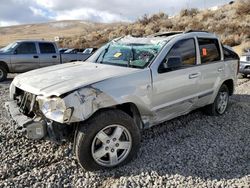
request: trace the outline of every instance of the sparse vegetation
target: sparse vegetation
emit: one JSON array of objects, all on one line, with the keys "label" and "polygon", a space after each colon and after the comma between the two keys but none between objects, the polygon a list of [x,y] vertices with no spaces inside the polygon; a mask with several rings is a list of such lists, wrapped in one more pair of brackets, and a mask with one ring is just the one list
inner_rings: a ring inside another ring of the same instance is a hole
[{"label": "sparse vegetation", "polygon": [[[143,16],[134,23],[125,26],[123,25],[107,29],[109,30],[101,30],[95,31],[91,33],[82,33],[84,34],[80,37],[84,37],[86,41],[84,44],[87,46],[89,45],[98,47],[109,40],[113,39],[113,38],[129,34],[135,36],[144,36],[149,35],[153,33],[165,31],[172,31],[170,30],[179,31],[192,29],[199,30],[206,30],[215,33],[220,36],[223,43],[230,46],[236,46],[241,44],[248,45],[247,41],[250,41],[250,0],[239,0],[232,4],[225,5],[214,10],[211,9],[200,11],[196,9],[187,9],[183,10],[176,16],[170,18],[167,14],[161,12],[152,16],[146,15]],[[75,41],[74,45],[78,45],[79,36],[71,38],[65,38],[61,45],[66,46],[74,44],[67,41]]]}]

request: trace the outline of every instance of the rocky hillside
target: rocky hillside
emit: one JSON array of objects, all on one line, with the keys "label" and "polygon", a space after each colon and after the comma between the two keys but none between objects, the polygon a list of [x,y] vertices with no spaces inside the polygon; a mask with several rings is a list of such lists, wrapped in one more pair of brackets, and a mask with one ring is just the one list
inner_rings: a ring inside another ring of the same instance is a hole
[{"label": "rocky hillside", "polygon": [[226,5],[205,10],[191,9],[182,10],[179,14],[173,17],[169,17],[166,13],[159,13],[151,16],[145,15],[134,23],[129,24],[125,25],[119,25],[114,27],[110,27],[104,30],[96,30],[92,32],[88,33],[83,33],[78,36],[66,38],[60,43],[63,46],[77,46],[80,44],[84,44],[84,46],[99,46],[103,43],[113,38],[125,35],[145,36],[153,33],[165,31],[179,31],[193,29],[202,30],[206,30],[215,33],[220,36],[223,43],[232,46],[236,46],[241,45],[242,48],[250,47],[250,0],[238,0],[231,4]]}]

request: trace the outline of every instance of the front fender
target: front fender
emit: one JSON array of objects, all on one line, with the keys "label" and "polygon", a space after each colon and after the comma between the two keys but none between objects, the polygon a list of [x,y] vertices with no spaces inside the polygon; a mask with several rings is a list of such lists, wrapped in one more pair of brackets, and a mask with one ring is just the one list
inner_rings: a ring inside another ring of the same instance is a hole
[{"label": "front fender", "polygon": [[117,103],[112,97],[108,95],[96,88],[91,87],[93,86],[88,86],[73,92],[65,97],[63,100],[65,101],[65,106],[73,108],[73,112],[71,117],[70,119],[70,123],[83,121],[87,119],[99,109],[117,105]]}]

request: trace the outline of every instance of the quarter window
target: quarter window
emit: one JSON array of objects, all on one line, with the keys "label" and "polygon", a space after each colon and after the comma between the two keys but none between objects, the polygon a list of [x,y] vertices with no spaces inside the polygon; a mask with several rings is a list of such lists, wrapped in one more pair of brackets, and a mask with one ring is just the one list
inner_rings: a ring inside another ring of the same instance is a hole
[{"label": "quarter window", "polygon": [[239,60],[239,56],[233,51],[225,47],[223,47],[224,57],[225,60],[230,60],[235,59]]},{"label": "quarter window", "polygon": [[56,51],[54,45],[51,43],[39,43],[39,46],[41,54],[49,54],[56,53]]},{"label": "quarter window", "polygon": [[15,49],[16,54],[36,54],[37,52],[36,48],[35,43],[29,42],[25,42],[23,43],[22,43],[18,46],[16,50]]},{"label": "quarter window", "polygon": [[219,44],[217,39],[209,39],[199,38],[198,40],[200,53],[201,55],[201,63],[204,64],[219,61],[221,60],[221,57]]}]

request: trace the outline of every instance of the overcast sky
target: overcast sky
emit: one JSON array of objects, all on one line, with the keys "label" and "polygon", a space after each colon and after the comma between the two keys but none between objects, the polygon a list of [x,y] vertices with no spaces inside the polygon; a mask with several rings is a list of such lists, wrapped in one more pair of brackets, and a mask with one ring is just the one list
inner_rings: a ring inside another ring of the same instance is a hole
[{"label": "overcast sky", "polygon": [[45,22],[55,20],[84,20],[98,22],[108,23],[120,21],[134,21],[144,14],[153,14],[162,11],[172,16],[184,8],[207,8],[227,3],[231,0],[63,0],[65,1],[59,0],[0,0],[0,26],[4,26],[20,24]]}]

